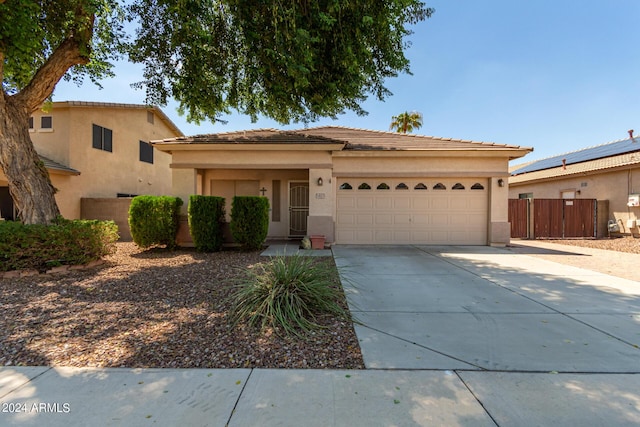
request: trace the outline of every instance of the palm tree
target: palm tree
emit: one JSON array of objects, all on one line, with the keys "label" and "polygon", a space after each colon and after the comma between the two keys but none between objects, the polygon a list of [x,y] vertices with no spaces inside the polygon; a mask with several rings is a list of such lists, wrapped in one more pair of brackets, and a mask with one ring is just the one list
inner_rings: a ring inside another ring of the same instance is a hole
[{"label": "palm tree", "polygon": [[400,114],[396,116],[392,116],[392,121],[389,129],[395,129],[396,132],[403,133],[412,132],[418,129],[422,126],[423,122],[423,117],[421,113],[415,111],[411,112],[405,112]]}]

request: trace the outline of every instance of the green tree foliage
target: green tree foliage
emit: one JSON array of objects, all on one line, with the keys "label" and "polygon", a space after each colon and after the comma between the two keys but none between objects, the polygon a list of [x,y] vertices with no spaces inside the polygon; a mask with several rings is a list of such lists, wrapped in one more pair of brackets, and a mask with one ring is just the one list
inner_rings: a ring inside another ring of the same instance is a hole
[{"label": "green tree foliage", "polygon": [[[131,61],[145,64],[143,79],[137,86],[146,89],[147,103],[164,105],[171,96],[179,102],[181,111],[192,121],[217,120],[220,115],[234,109],[255,119],[261,114],[283,123],[294,121],[311,121],[323,116],[334,116],[348,109],[364,114],[359,104],[372,94],[381,99],[390,94],[383,81],[402,72],[409,72],[409,62],[404,54],[411,25],[428,18],[433,11],[418,0],[395,0],[384,2],[369,0],[345,0],[276,2],[248,0],[57,0],[1,0],[0,5],[0,73],[3,89],[0,105],[0,164],[8,178],[10,191],[25,222],[50,222],[58,215],[52,188],[45,169],[37,167],[38,159],[28,134],[28,116],[50,98],[57,83],[62,77],[80,80],[87,76],[95,81],[111,74],[111,61],[125,52]],[[134,31],[127,40],[123,27],[126,18],[133,23]]]},{"label": "green tree foliage", "polygon": [[396,116],[392,116],[392,121],[390,127],[390,129],[394,130],[399,133],[403,133],[412,132],[418,129],[422,126],[423,122],[423,117],[421,113],[413,111],[415,112],[405,112],[400,114]]}]

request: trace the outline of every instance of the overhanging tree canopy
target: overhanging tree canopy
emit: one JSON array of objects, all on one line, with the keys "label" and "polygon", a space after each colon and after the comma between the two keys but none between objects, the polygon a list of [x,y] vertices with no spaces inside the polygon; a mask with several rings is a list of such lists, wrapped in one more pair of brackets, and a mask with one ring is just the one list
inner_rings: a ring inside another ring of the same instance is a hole
[{"label": "overhanging tree canopy", "polygon": [[[0,0],[0,72],[3,84],[3,95],[0,101],[0,165],[8,179],[10,191],[23,220],[29,223],[48,223],[58,212],[48,175],[39,161],[28,135],[28,116],[50,97],[57,82],[63,77],[81,80],[84,75],[96,81],[111,74],[110,62],[122,54],[145,65],[143,80],[136,86],[146,89],[148,104],[162,105],[174,97],[190,121],[217,120],[219,115],[234,109],[255,119],[261,114],[283,123],[294,121],[312,121],[325,116],[335,116],[348,109],[365,114],[360,105],[371,93],[380,99],[390,95],[383,81],[402,72],[409,72],[409,62],[404,54],[411,25],[429,17],[433,11],[418,0],[375,1],[371,0],[295,1],[291,3],[236,0],[137,0],[126,5],[114,0]],[[125,17],[138,25],[136,31],[126,40],[123,26]]]}]

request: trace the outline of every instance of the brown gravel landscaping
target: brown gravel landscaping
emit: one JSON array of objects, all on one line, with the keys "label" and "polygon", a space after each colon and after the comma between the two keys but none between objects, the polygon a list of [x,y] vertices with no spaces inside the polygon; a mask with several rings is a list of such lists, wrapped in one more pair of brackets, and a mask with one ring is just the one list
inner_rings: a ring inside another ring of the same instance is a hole
[{"label": "brown gravel landscaping", "polygon": [[590,248],[632,253],[640,254],[640,238],[625,236],[625,237],[594,239],[578,239],[556,240],[542,240],[546,242],[574,246],[586,247]]},{"label": "brown gravel landscaping", "polygon": [[257,252],[226,251],[210,254],[203,254],[184,249],[173,251],[140,249],[132,243],[117,243],[117,254],[107,257],[104,265],[87,270],[0,280],[0,365],[155,368],[364,368],[358,342],[351,322],[326,317],[318,320],[326,329],[304,340],[282,337],[272,331],[262,333],[244,326],[233,328],[229,325],[228,315],[231,281],[242,269],[264,260]]}]

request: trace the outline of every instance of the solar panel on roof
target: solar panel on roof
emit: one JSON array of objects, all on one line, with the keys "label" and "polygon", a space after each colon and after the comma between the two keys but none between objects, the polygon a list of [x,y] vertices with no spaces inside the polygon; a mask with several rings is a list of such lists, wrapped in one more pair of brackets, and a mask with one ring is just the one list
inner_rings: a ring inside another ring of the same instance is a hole
[{"label": "solar panel on roof", "polygon": [[525,173],[548,169],[562,166],[564,158],[566,165],[574,164],[636,151],[640,151],[640,138],[622,140],[589,148],[569,153],[567,153],[536,161],[516,170],[512,171],[510,175],[517,175]]}]

